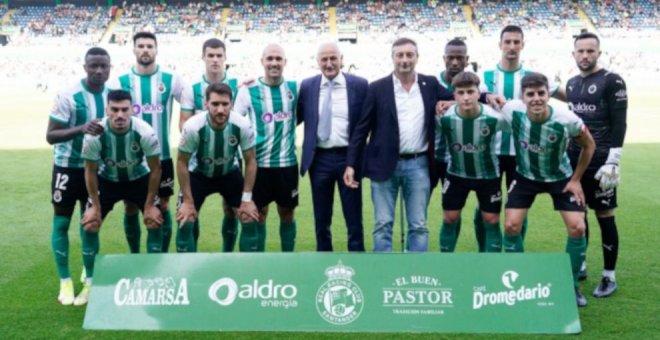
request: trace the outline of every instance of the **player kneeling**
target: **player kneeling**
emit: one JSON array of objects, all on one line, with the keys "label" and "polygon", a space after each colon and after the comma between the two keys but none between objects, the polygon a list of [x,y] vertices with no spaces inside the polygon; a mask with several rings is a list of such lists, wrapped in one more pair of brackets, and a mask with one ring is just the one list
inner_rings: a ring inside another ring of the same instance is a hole
[{"label": "player kneeling", "polygon": [[[505,213],[505,227],[504,248],[507,252],[524,252],[523,241],[521,234],[522,223],[537,194],[548,193],[552,196],[555,210],[559,211],[567,229],[568,236],[566,250],[570,256],[575,286],[576,299],[578,306],[585,306],[587,302],[577,287],[577,276],[586,251],[585,227],[584,221],[585,211],[585,198],[580,182],[594,152],[595,144],[588,130],[581,119],[569,111],[547,104],[550,98],[547,78],[540,73],[531,73],[522,78],[522,101],[514,100],[505,105],[502,112],[506,120],[510,122],[511,130],[516,149],[516,172],[514,181],[510,184]],[[566,151],[567,144],[571,138],[582,147],[577,166],[572,170]]]},{"label": "player kneeling", "polygon": [[130,93],[122,90],[108,92],[108,101],[106,109],[106,116],[101,123],[105,130],[98,136],[86,135],[83,143],[82,156],[85,160],[85,181],[89,197],[89,201],[82,220],[84,231],[88,238],[97,240],[83,247],[83,255],[91,259],[91,264],[86,271],[87,278],[82,291],[75,299],[74,304],[82,305],[87,303],[91,287],[93,274],[93,258],[98,252],[98,234],[104,218],[112,209],[115,203],[122,200],[130,201],[143,209],[144,222],[148,230],[148,252],[160,252],[162,245],[162,231],[160,227],[163,221],[160,210],[156,205],[156,197],[161,173],[159,157],[161,148],[154,130],[144,121],[138,118],[132,117],[132,102]]},{"label": "player kneeling", "polygon": [[[176,237],[177,252],[196,252],[196,243],[193,236],[194,222],[207,196],[218,192],[238,215],[242,224],[242,228],[239,239],[239,251],[257,251],[257,224],[259,213],[252,199],[252,190],[255,180],[257,167],[255,149],[255,135],[248,118],[237,114],[231,114],[232,104],[232,90],[227,84],[216,83],[208,86],[205,93],[205,105],[208,112],[194,116],[185,123],[178,149],[177,170],[181,191],[178,210],[176,216],[179,226]],[[245,162],[245,181],[241,174],[237,158],[238,150],[242,151]]]}]

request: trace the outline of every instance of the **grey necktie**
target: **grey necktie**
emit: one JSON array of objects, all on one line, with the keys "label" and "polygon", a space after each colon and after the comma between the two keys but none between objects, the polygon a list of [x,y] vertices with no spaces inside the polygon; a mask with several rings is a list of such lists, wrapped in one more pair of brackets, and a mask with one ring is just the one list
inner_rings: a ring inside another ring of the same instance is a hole
[{"label": "grey necktie", "polygon": [[334,82],[331,80],[326,83],[327,88],[319,118],[318,131],[318,136],[321,141],[326,141],[329,139],[331,131],[332,105],[332,93]]}]

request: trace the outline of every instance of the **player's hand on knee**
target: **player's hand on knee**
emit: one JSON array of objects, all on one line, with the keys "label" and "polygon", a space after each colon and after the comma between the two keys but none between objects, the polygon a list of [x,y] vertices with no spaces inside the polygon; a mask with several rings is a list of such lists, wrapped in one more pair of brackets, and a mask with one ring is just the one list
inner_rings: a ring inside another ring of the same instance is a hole
[{"label": "player's hand on knee", "polygon": [[197,212],[193,204],[186,202],[182,202],[179,208],[176,213],[176,219],[180,224],[180,229],[184,224],[194,222],[197,218]]},{"label": "player's hand on knee", "polygon": [[85,212],[81,221],[84,230],[88,232],[96,232],[100,229],[101,221],[102,221],[100,212],[98,208],[94,207],[89,207]]},{"label": "player's hand on knee", "polygon": [[144,222],[148,229],[155,229],[159,227],[163,222],[163,218],[161,212],[159,208],[153,205],[150,205],[145,208],[143,213],[144,217]]},{"label": "player's hand on knee", "polygon": [[241,221],[241,222],[245,222],[258,221],[260,216],[259,217],[259,212],[254,202],[252,201],[242,201],[240,206],[238,210],[238,215]]},{"label": "player's hand on knee", "polygon": [[594,178],[599,181],[599,185],[602,190],[609,190],[618,187],[620,179],[620,175],[619,168],[617,164],[605,164],[600,167],[596,174]]}]

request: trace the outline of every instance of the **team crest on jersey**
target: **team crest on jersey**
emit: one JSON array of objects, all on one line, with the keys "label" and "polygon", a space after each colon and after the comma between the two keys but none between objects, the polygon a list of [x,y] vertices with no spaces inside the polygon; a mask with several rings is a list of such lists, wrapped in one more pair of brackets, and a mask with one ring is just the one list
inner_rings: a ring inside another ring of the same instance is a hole
[{"label": "team crest on jersey", "polygon": [[234,146],[236,146],[238,144],[238,140],[236,136],[232,135],[230,136],[228,141],[229,145]]},{"label": "team crest on jersey", "polygon": [[481,136],[485,137],[489,135],[490,135],[490,128],[487,126],[483,126],[480,131]]},{"label": "team crest on jersey", "polygon": [[548,141],[551,143],[555,143],[557,140],[557,135],[553,133],[550,133],[548,136]]},{"label": "team crest on jersey", "polygon": [[594,94],[597,90],[598,89],[596,85],[597,84],[593,84],[589,86],[588,90],[587,90],[589,94]]},{"label": "team crest on jersey", "polygon": [[140,151],[140,147],[138,143],[134,141],[134,143],[133,141],[130,147],[130,150],[135,153],[138,153],[136,152]]},{"label": "team crest on jersey", "polygon": [[53,194],[53,201],[57,203],[61,202],[62,200],[62,194],[60,190],[55,190]]},{"label": "team crest on jersey", "polygon": [[162,94],[166,92],[167,89],[166,88],[165,84],[162,82],[161,81],[158,85],[158,92]]},{"label": "team crest on jersey", "polygon": [[287,97],[289,101],[293,100],[294,98],[294,96],[292,92],[291,91],[287,91]]},{"label": "team crest on jersey", "polygon": [[263,114],[261,118],[264,123],[268,123],[272,122],[273,118],[273,117],[272,113],[267,112]]}]

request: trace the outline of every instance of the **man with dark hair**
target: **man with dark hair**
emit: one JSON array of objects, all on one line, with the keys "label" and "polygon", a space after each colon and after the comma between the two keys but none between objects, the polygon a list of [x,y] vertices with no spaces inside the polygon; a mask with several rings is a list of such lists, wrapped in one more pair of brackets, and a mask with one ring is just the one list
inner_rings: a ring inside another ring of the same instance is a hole
[{"label": "man with dark hair", "polygon": [[[363,175],[370,178],[375,218],[374,237],[374,252],[392,252],[392,240],[395,202],[399,190],[402,190],[408,224],[407,251],[424,252],[428,249],[427,209],[431,190],[430,176],[433,166],[435,119],[435,106],[440,99],[449,100],[453,98],[451,92],[440,85],[435,77],[418,74],[415,69],[419,56],[416,42],[407,38],[399,38],[392,44],[393,73],[370,84],[360,118],[350,139],[343,182],[349,187],[357,189],[359,184],[356,180],[356,172],[361,166]],[[370,142],[365,147],[367,136]]]},{"label": "man with dark hair", "polygon": [[[183,81],[177,74],[162,69],[156,62],[158,51],[156,36],[149,32],[138,32],[133,37],[133,52],[136,58],[136,63],[129,73],[121,75],[113,85],[113,88],[122,89],[130,92],[133,99],[133,114],[144,120],[152,126],[158,137],[161,148],[161,159],[162,177],[160,183],[158,195],[164,222],[162,226],[162,243],[159,251],[168,252],[172,229],[172,219],[169,210],[169,198],[173,194],[174,182],[174,169],[171,157],[169,139],[173,100],[175,99],[180,102],[185,85]],[[124,226],[129,247],[132,253],[140,253],[140,226],[138,218],[139,208],[127,201],[124,219]]]},{"label": "man with dark hair", "polygon": [[[84,227],[84,235],[98,234],[103,220],[112,209],[115,203],[121,200],[126,200],[139,207],[143,212],[145,224],[148,230],[147,245],[148,251],[159,251],[162,241],[160,226],[163,221],[160,209],[156,206],[156,196],[161,173],[159,160],[160,148],[157,136],[149,124],[132,115],[132,102],[130,93],[122,90],[109,91],[107,98],[106,116],[99,124],[105,129],[99,136],[85,135],[82,152],[85,163],[85,181],[89,198],[86,210],[81,221]],[[94,258],[99,250],[99,243],[83,245],[83,252],[92,258],[86,266],[87,279],[82,291],[76,298],[76,305],[86,304],[88,300],[94,272]]]},{"label": "man with dark hair", "polygon": [[[179,224],[176,237],[177,252],[196,252],[196,243],[193,234],[193,223],[207,196],[218,192],[223,198],[242,218],[242,228],[239,245],[240,251],[257,251],[257,223],[259,216],[256,206],[249,196],[253,188],[257,167],[255,155],[255,135],[248,118],[237,114],[231,114],[232,104],[232,90],[228,85],[220,83],[212,83],[205,89],[205,106],[209,109],[207,113],[194,116],[184,124],[177,159],[177,174],[182,192],[176,217]],[[240,149],[243,153],[245,164],[245,181],[241,174],[236,155]]]},{"label": "man with dark hair", "polygon": [[448,150],[449,157],[448,161],[449,165],[447,177],[444,181],[442,193],[443,218],[440,233],[440,251],[445,252],[453,252],[458,238],[461,212],[470,191],[476,191],[486,230],[486,251],[491,252],[501,252],[501,233],[499,225],[499,217],[502,199],[500,176],[497,157],[495,153],[496,132],[503,129],[506,123],[498,112],[488,106],[479,103],[480,92],[479,88],[480,80],[476,74],[469,72],[461,72],[452,77],[452,87],[456,104],[450,107],[447,113],[437,120],[436,135],[442,136],[445,145],[452,145]]},{"label": "man with dark hair", "polygon": [[[516,150],[516,176],[509,187],[505,213],[505,235],[503,244],[505,252],[524,252],[524,246],[521,232],[523,221],[537,194],[548,193],[552,196],[555,210],[560,212],[568,233],[566,249],[570,256],[575,286],[576,299],[578,306],[587,306],[586,298],[580,293],[577,283],[577,276],[586,251],[586,243],[584,233],[584,195],[580,181],[593,155],[595,144],[587,128],[581,119],[569,111],[548,104],[550,97],[547,77],[538,73],[529,73],[521,79],[522,100],[512,100],[503,107],[502,114],[509,123]],[[572,140],[582,147],[575,170],[572,169],[566,151],[567,144]]]},{"label": "man with dark hair", "polygon": [[[598,66],[598,60],[601,54],[599,37],[593,33],[583,32],[575,38],[573,56],[581,73],[567,82],[566,90],[570,109],[585,121],[596,143],[596,150],[582,180],[588,207],[594,210],[601,230],[604,264],[601,282],[592,294],[596,297],[607,297],[614,293],[617,288],[615,270],[618,254],[619,240],[615,217],[615,209],[617,205],[616,189],[619,183],[619,166],[626,129],[627,104],[628,100],[625,81],[618,75]],[[577,157],[582,149],[573,142],[569,147],[568,151],[573,167],[577,165]],[[586,264],[583,263],[582,278],[586,278]],[[587,225],[587,240],[589,234]]]},{"label": "man with dark hair", "polygon": [[[295,209],[298,204],[298,174],[295,142],[296,114],[299,86],[296,81],[287,81],[282,74],[287,63],[285,51],[279,44],[269,44],[263,50],[261,60],[264,76],[249,84],[240,88],[235,103],[234,112],[249,117],[256,134],[256,155],[258,167],[254,188],[254,200],[260,212],[257,228],[258,242],[258,251],[265,251],[266,225],[269,204],[275,201],[280,219],[280,243],[282,251],[287,252],[294,251],[297,228],[295,217]],[[250,197],[253,193],[246,193],[246,197]]]},{"label": "man with dark hair", "polygon": [[[205,110],[205,91],[210,84],[221,83],[227,84],[231,88],[234,99],[237,92],[237,78],[229,78],[226,72],[226,47],[223,41],[216,38],[210,38],[203,43],[202,50],[202,59],[205,65],[205,71],[201,78],[191,86],[187,86],[184,91],[182,96],[179,128],[182,129],[184,124],[189,118],[197,113]],[[221,231],[223,243],[221,248],[225,252],[229,252],[233,251],[238,233],[238,220],[233,209],[232,209],[223,198],[223,203],[224,217],[222,221]],[[194,238],[196,246],[199,235],[199,219],[196,219],[193,231]],[[237,155],[240,167],[240,150]]]},{"label": "man with dark hair", "polygon": [[[482,80],[490,92],[503,96],[508,100],[521,99],[522,92],[520,84],[522,78],[533,71],[524,68],[521,62],[521,53],[524,48],[524,36],[523,31],[519,26],[509,25],[501,29],[499,47],[501,51],[501,58],[495,69],[485,70],[482,75]],[[506,132],[499,132],[496,151],[498,155],[501,178],[505,177],[507,188],[515,176],[516,162],[515,149],[511,135]],[[483,221],[477,208],[474,219],[476,235],[480,252],[485,250]],[[548,83],[550,95],[565,102],[565,94],[558,84]],[[522,228],[522,234],[524,239],[527,229],[527,221],[526,217]]]},{"label": "man with dark hair", "polygon": [[[97,135],[103,133],[103,126],[99,123],[104,114],[104,108],[108,91],[105,84],[108,79],[111,66],[110,56],[105,49],[94,47],[86,52],[83,67],[87,76],[58,93],[50,114],[46,138],[49,144],[54,145],[54,163],[51,186],[54,214],[52,224],[51,244],[60,281],[60,290],[57,301],[64,305],[75,304],[74,289],[69,269],[69,244],[68,231],[76,203],[80,201],[80,207],[83,211],[87,198],[84,176],[84,161],[81,155],[84,134]],[[86,264],[90,261],[83,252],[83,259]],[[86,235],[82,234],[83,244],[87,243]]]}]

